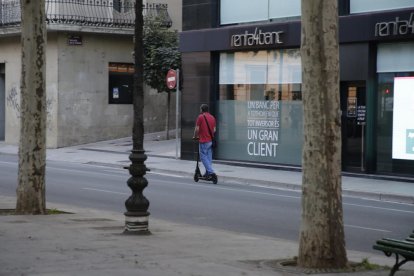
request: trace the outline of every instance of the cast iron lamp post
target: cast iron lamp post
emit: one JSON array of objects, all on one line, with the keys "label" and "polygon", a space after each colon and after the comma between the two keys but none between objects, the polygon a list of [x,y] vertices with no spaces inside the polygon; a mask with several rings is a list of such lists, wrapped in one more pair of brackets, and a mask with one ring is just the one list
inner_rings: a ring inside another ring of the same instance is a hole
[{"label": "cast iron lamp post", "polygon": [[125,217],[125,225],[124,234],[150,234],[148,227],[149,215],[151,214],[148,211],[149,203],[148,199],[143,195],[143,191],[149,183],[144,176],[147,170],[146,166],[144,162],[147,158],[143,146],[144,135],[143,112],[144,105],[143,100],[143,38],[143,9],[142,0],[138,0],[135,5],[134,62],[135,71],[134,72],[133,97],[133,132],[132,134],[133,148],[129,158],[132,162],[128,169],[131,176],[127,182],[132,191],[132,195],[126,200],[125,204],[127,211],[124,213]]}]

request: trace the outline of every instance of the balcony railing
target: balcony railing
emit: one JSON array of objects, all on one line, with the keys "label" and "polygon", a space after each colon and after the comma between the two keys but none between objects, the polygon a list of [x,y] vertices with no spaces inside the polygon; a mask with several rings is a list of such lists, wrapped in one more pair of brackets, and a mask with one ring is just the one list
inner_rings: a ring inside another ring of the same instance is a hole
[{"label": "balcony railing", "polygon": [[[46,0],[45,4],[46,20],[47,24],[69,24],[81,26],[109,27],[118,28],[134,28],[135,14],[134,10],[135,4],[135,0]],[[0,28],[11,26],[19,26],[21,22],[21,15],[20,0],[2,0],[0,6]],[[168,13],[166,4],[148,4],[143,6],[143,15],[145,20],[157,20],[161,22],[164,27],[171,27],[172,23],[171,19]]]}]

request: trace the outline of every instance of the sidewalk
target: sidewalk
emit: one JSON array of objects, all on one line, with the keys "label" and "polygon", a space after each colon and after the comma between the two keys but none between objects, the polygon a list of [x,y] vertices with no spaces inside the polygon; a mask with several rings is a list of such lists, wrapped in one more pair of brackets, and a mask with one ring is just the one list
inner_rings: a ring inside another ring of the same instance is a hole
[{"label": "sidewalk", "polygon": [[[67,214],[40,216],[0,216],[0,275],[108,275],[178,276],[273,276],[306,275],[297,270],[275,264],[275,260],[290,258],[298,254],[298,244],[294,242],[266,237],[237,233],[209,228],[168,222],[150,218],[150,229],[152,234],[148,236],[140,236],[122,235],[124,220],[123,214],[83,208],[58,204],[48,203],[48,208],[62,210],[73,213]],[[348,251],[348,260],[356,262],[368,257],[369,262],[384,265],[393,266],[393,259],[380,255],[352,251]],[[374,270],[374,271],[351,273],[324,273],[311,275],[334,275],[349,276],[354,275],[387,276],[390,270]],[[15,198],[0,196],[0,209],[15,208]],[[414,264],[407,263],[397,275],[402,276],[414,275]]]},{"label": "sidewalk", "polygon": [[[48,203],[48,208],[62,210],[72,214],[40,216],[0,216],[0,275],[96,275],[201,276],[259,276],[306,275],[298,271],[292,271],[285,267],[274,265],[274,260],[292,257],[298,255],[298,243],[285,240],[176,223],[150,218],[150,236],[130,236],[121,235],[124,224],[123,214],[52,203]],[[132,147],[130,138],[115,140],[58,149],[47,150],[47,160],[65,161],[123,167],[129,165],[128,155]],[[215,168],[219,177],[219,185],[225,183],[237,183],[241,185],[264,185],[280,188],[289,188],[300,189],[301,173],[297,172],[253,168],[216,164]],[[344,193],[363,196],[414,203],[414,184],[405,182],[378,180],[354,177],[343,177]],[[193,161],[175,160],[175,140],[157,141],[149,137],[143,144],[149,159],[145,162],[152,172],[165,172],[184,175],[192,178],[195,165]],[[388,258],[382,255],[363,252],[348,251],[349,261],[359,262],[366,257],[371,263],[392,266],[395,258]],[[313,274],[311,275],[368,275],[388,275],[389,270],[371,271],[370,272]],[[0,209],[11,209],[15,207],[15,197],[0,196]],[[396,276],[408,276],[414,274],[414,263],[404,264],[402,272],[397,272]],[[17,154],[17,147],[0,143],[0,154]]]}]

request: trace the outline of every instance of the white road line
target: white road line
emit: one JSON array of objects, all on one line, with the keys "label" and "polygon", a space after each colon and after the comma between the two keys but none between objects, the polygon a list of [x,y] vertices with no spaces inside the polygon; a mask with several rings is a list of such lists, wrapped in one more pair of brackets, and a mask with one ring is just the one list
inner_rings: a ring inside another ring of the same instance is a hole
[{"label": "white road line", "polygon": [[69,169],[46,166],[46,171],[51,170],[57,170],[70,172],[78,174],[91,174],[103,176],[108,176],[117,177],[122,176],[121,174],[109,173],[100,172],[84,170],[73,169]]},{"label": "white road line", "polygon": [[360,207],[376,209],[389,211],[393,211],[405,213],[410,213],[414,214],[414,211],[405,210],[397,209],[390,208],[380,207],[365,205],[355,204],[347,203],[343,203],[343,205],[353,206]]},{"label": "white road line", "polygon": [[125,193],[112,191],[99,189],[91,188],[81,188],[82,190],[86,190],[95,191],[109,193],[115,194],[126,195],[131,195],[127,193]]},{"label": "white road line", "polygon": [[146,174],[153,174],[165,176],[180,178],[184,178],[184,176],[180,175],[166,173],[156,172],[150,172]]},{"label": "white road line", "polygon": [[17,165],[15,166],[19,165],[15,162],[0,161],[0,163],[10,165]]},{"label": "white road line", "polygon": [[344,225],[345,227],[354,228],[366,230],[375,231],[382,232],[391,233],[392,231],[380,229],[372,228],[365,227],[352,225],[345,225],[347,224]]},{"label": "white road line", "polygon": [[157,180],[156,183],[165,183],[170,185],[173,184],[185,186],[189,186],[197,188],[202,188],[218,190],[222,190],[239,192],[257,194],[272,196],[290,198],[299,199],[302,197],[298,196],[292,196],[275,194],[267,192],[260,192],[244,190],[239,189],[227,188],[219,186],[213,184],[209,185],[196,185],[192,183],[191,184],[185,183],[179,183],[162,180]]}]

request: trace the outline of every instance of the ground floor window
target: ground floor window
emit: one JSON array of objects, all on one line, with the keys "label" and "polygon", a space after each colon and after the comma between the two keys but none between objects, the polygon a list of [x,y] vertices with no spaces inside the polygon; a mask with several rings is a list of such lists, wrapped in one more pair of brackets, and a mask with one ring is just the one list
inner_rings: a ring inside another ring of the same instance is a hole
[{"label": "ground floor window", "polygon": [[132,63],[109,63],[109,67],[108,70],[109,74],[108,79],[109,89],[108,100],[109,104],[132,104],[133,86],[133,79],[134,67]]},{"label": "ground floor window", "polygon": [[412,56],[414,49],[414,43],[394,43],[392,44],[382,44],[378,46],[377,69],[378,74],[377,143],[377,169],[379,172],[400,173],[404,174],[408,173],[412,174],[412,169],[414,166],[414,97],[413,89],[414,85],[414,60]]},{"label": "ground floor window", "polygon": [[225,53],[220,53],[219,98],[217,102],[218,134],[220,145],[217,150],[216,157],[222,159],[259,162],[264,163],[301,165],[301,153],[303,141],[302,128],[302,113],[303,115],[301,88],[301,62],[299,49],[286,49],[282,50],[272,50]]}]

